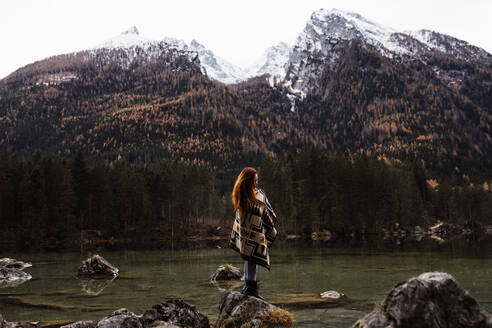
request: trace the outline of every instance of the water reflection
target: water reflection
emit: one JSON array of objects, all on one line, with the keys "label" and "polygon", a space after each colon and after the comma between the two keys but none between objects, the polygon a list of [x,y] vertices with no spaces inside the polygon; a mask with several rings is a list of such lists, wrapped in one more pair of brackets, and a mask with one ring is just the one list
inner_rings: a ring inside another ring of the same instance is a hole
[{"label": "water reflection", "polygon": [[244,281],[240,281],[234,280],[236,281],[211,281],[208,283],[211,287],[215,287],[218,291],[223,293],[232,291],[240,289],[245,285]]},{"label": "water reflection", "polygon": [[80,279],[81,291],[91,296],[97,296],[102,293],[102,291],[113,283],[114,278],[110,279]]},{"label": "water reflection", "polygon": [[23,284],[29,280],[31,279],[29,278],[30,279],[26,279],[8,280],[0,280],[0,288],[16,287],[22,284]]}]

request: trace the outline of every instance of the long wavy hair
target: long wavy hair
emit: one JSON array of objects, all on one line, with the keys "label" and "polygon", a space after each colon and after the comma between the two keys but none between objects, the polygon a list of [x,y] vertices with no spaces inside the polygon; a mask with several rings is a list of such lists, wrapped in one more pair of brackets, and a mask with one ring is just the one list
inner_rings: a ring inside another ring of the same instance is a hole
[{"label": "long wavy hair", "polygon": [[248,211],[248,206],[252,203],[258,203],[255,194],[256,182],[255,177],[257,173],[256,169],[249,167],[245,167],[238,176],[233,189],[232,194],[232,199],[233,205],[235,210],[239,212],[241,216]]}]

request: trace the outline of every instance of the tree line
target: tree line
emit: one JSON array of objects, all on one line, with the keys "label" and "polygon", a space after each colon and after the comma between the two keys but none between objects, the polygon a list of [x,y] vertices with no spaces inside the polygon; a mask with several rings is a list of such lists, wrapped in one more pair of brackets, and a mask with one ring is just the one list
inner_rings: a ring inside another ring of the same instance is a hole
[{"label": "tree line", "polygon": [[[161,162],[157,164],[130,164],[123,160],[108,163],[100,157],[90,162],[80,153],[70,159],[57,156],[46,156],[37,151],[30,159],[20,159],[3,148],[0,155],[0,239],[15,241],[21,248],[41,244],[62,245],[80,236],[81,231],[98,230],[104,238],[126,238],[134,242],[152,243],[159,239],[183,239],[208,231],[203,227],[230,226],[233,215],[230,194],[235,179],[240,170],[221,171],[177,161]],[[417,225],[426,227],[439,220],[478,231],[491,223],[492,196],[486,185],[474,185],[454,177],[443,178],[435,184],[430,185],[424,168],[418,164],[398,167],[390,165],[381,159],[364,155],[354,156],[348,152],[331,155],[314,148],[310,151],[295,156],[288,154],[281,160],[264,159],[258,167],[260,178],[260,187],[265,190],[278,216],[278,227],[281,234],[306,234],[327,229],[339,235],[349,234],[380,233],[382,228],[391,229],[395,224],[410,229]]]}]

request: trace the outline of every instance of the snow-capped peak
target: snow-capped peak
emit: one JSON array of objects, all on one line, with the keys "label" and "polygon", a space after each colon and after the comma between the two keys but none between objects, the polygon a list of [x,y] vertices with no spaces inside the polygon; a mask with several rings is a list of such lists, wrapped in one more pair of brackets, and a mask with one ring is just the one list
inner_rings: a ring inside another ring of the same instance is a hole
[{"label": "snow-capped peak", "polygon": [[285,67],[289,59],[289,55],[291,48],[286,42],[281,42],[276,45],[269,47],[255,63],[246,69],[247,72],[250,77],[263,75],[268,73],[269,77],[268,79],[271,86],[273,86],[279,81],[284,78],[285,74]]},{"label": "snow-capped peak", "polygon": [[336,9],[329,10],[325,9],[321,9],[314,12],[309,19],[305,28],[296,41],[296,46],[314,50],[322,50],[322,41],[327,38],[342,40],[361,39],[378,48],[393,51],[405,52],[405,50],[400,48],[398,44],[391,39],[391,35],[397,31],[394,29],[374,22],[363,17],[358,13]]},{"label": "snow-capped peak", "polygon": [[94,47],[94,49],[105,48],[128,48],[134,46],[140,46],[155,42],[155,41],[143,37],[139,34],[138,30],[134,25],[119,35],[108,39],[98,45]]},{"label": "snow-capped peak", "polygon": [[134,34],[139,35],[139,34],[138,30],[136,26],[133,26],[131,27],[127,30],[122,33],[122,35],[127,34]]},{"label": "snow-capped peak", "polygon": [[241,68],[217,56],[210,50],[195,40],[192,40],[190,44],[190,50],[197,52],[199,57],[202,68],[204,68],[208,76],[223,83],[228,84],[237,83],[245,80],[249,78],[249,75]]},{"label": "snow-capped peak", "polygon": [[337,61],[339,54],[337,49],[340,41],[359,40],[376,48],[384,55],[392,56],[393,52],[404,53],[408,51],[392,38],[396,31],[392,28],[381,25],[363,17],[357,13],[335,9],[330,10],[321,9],[312,13],[305,27],[296,40],[295,44],[290,53],[283,84],[291,94],[302,97],[313,92],[326,64],[331,65]]},{"label": "snow-capped peak", "polygon": [[173,48],[180,50],[188,50],[188,46],[185,41],[178,39],[170,37],[165,37],[160,41],[163,42],[170,47]]}]

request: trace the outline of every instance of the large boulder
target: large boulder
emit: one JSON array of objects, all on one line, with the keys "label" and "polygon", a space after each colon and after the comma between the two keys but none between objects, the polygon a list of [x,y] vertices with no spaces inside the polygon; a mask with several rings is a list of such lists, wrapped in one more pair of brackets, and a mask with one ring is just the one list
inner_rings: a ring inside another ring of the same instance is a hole
[{"label": "large boulder", "polygon": [[237,268],[229,264],[225,264],[227,265],[222,265],[214,272],[210,278],[211,281],[224,281],[237,280],[241,280],[242,276],[243,276],[241,271]]},{"label": "large boulder", "polygon": [[170,325],[174,325],[180,327],[207,328],[211,327],[207,317],[196,310],[196,307],[183,301],[182,299],[172,299],[165,302],[157,304],[150,309],[143,313],[141,318],[145,327],[160,326],[173,327]]},{"label": "large boulder", "polygon": [[92,321],[79,321],[77,322],[62,326],[59,328],[96,328],[96,324]]},{"label": "large boulder", "polygon": [[418,278],[411,278],[407,282],[396,285],[378,307],[354,324],[353,328],[383,328],[391,327],[408,328],[412,327],[431,328],[445,327],[450,328],[492,328],[492,315],[486,310],[481,308],[475,299],[465,291],[453,277],[446,273],[434,272],[422,273]]},{"label": "large boulder", "polygon": [[11,268],[22,270],[25,268],[33,266],[31,265],[33,264],[26,262],[21,261],[14,259],[6,258],[2,258],[1,260],[0,258],[0,267]]},{"label": "large boulder", "polygon": [[113,278],[117,276],[119,271],[116,267],[111,264],[100,255],[95,254],[89,258],[82,262],[82,264],[79,268],[77,274],[78,278],[105,278],[112,277]]},{"label": "large boulder", "polygon": [[32,277],[30,274],[23,271],[19,269],[14,268],[0,267],[0,288],[7,287],[14,287],[23,283],[31,279]]},{"label": "large boulder", "polygon": [[115,311],[106,317],[100,320],[97,324],[96,328],[143,328],[142,322],[138,316],[132,312],[127,309],[123,308]]},{"label": "large boulder", "polygon": [[248,328],[271,327],[281,328],[286,327],[291,327],[294,321],[292,315],[288,312],[277,307],[263,300],[253,297],[244,295],[238,292],[228,292],[223,295],[219,307],[219,314],[216,326],[218,328]]}]

